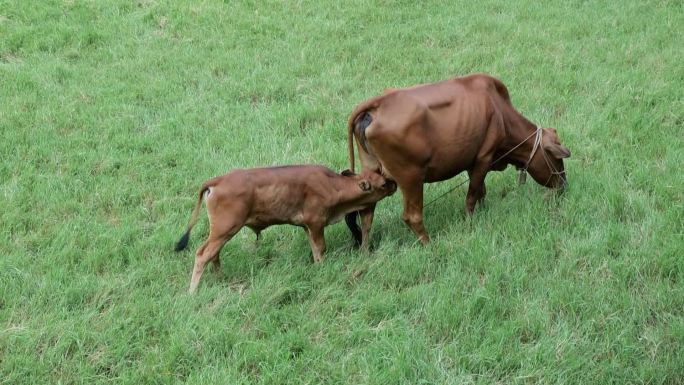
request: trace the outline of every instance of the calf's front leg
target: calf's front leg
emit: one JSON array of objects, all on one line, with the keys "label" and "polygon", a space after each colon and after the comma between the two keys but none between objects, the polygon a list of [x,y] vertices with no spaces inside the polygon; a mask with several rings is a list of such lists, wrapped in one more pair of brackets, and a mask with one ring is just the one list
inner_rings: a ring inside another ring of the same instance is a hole
[{"label": "calf's front leg", "polygon": [[372,225],[374,217],[374,210],[376,205],[373,204],[360,211],[362,232],[362,242],[361,246],[362,250],[367,251],[369,250],[370,242],[370,232]]},{"label": "calf's front leg", "polygon": [[324,235],[324,225],[316,224],[311,224],[306,226],[307,233],[312,251],[313,257],[316,263],[323,261],[324,257],[323,255],[326,249],[326,245]]}]

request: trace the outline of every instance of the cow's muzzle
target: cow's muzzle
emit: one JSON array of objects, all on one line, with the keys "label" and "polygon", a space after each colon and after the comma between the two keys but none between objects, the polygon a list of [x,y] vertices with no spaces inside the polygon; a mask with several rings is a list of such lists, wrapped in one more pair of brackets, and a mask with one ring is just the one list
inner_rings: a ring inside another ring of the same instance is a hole
[{"label": "cow's muzzle", "polygon": [[568,186],[568,182],[567,177],[565,170],[564,170],[557,174],[556,184],[555,188],[557,189],[559,193],[563,193]]}]

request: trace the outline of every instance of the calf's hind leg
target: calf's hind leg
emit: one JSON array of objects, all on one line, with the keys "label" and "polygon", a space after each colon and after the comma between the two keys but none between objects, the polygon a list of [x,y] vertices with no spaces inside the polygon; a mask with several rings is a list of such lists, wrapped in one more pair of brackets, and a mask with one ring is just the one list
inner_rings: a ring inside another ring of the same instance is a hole
[{"label": "calf's hind leg", "polygon": [[220,268],[219,254],[224,244],[234,236],[242,226],[233,225],[226,228],[222,231],[218,231],[214,228],[211,229],[209,236],[205,243],[198,249],[196,256],[190,283],[189,292],[194,293],[197,289],[198,285],[206,264],[210,261],[213,261],[216,267]]}]

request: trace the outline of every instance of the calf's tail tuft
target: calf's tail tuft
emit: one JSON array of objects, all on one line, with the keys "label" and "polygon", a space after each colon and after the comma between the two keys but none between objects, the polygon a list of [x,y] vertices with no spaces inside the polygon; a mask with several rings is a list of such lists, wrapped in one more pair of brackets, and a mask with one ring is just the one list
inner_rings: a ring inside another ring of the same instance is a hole
[{"label": "calf's tail tuft", "polygon": [[363,239],[362,238],[362,233],[359,226],[357,222],[357,218],[359,215],[359,211],[354,211],[345,215],[345,221],[352,235],[354,242],[355,247],[359,247],[362,243]]},{"label": "calf's tail tuft", "polygon": [[204,184],[200,190],[196,204],[192,214],[190,222],[186,231],[181,238],[177,243],[175,247],[175,251],[182,251],[187,247],[189,240],[190,233],[197,220],[199,212],[204,196],[205,192],[209,190],[214,181],[213,180]]},{"label": "calf's tail tuft", "polygon": [[175,247],[175,251],[178,252],[183,250],[187,247],[189,240],[190,232],[189,228],[177,243]]}]

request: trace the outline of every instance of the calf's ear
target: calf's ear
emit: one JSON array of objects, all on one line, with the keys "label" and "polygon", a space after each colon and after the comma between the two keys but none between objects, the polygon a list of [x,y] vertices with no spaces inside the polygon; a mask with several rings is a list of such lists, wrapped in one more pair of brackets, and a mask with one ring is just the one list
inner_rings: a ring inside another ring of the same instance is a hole
[{"label": "calf's ear", "polygon": [[553,143],[549,143],[544,145],[544,149],[549,152],[552,156],[558,159],[568,158],[572,155],[571,154],[570,150],[563,146],[562,145]]},{"label": "calf's ear", "polygon": [[348,169],[345,170],[344,169],[341,173],[342,176],[352,176],[355,174],[353,173]]},{"label": "calf's ear", "polygon": [[361,180],[359,183],[359,187],[360,187],[362,191],[367,192],[371,190],[371,186],[369,181],[365,180]]}]

